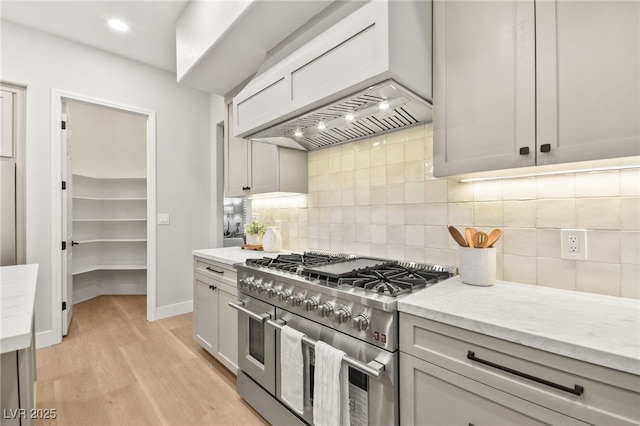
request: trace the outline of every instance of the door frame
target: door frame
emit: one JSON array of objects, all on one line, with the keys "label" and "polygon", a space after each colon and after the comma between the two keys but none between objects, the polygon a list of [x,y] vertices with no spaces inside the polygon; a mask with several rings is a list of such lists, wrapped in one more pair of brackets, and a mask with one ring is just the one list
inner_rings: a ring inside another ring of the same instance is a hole
[{"label": "door frame", "polygon": [[62,256],[61,243],[67,237],[62,235],[62,191],[61,187],[62,175],[62,135],[60,129],[60,124],[63,101],[72,101],[91,104],[123,111],[139,114],[147,117],[146,131],[147,185],[147,320],[152,321],[157,318],[156,293],[156,261],[157,257],[156,236],[156,111],[149,110],[112,101],[53,88],[51,92],[51,122],[50,126],[51,136],[51,186],[52,198],[51,221],[52,232],[51,239],[52,263],[51,267],[52,291],[51,303],[52,311],[52,330],[59,343],[62,339],[62,262],[67,260]]}]

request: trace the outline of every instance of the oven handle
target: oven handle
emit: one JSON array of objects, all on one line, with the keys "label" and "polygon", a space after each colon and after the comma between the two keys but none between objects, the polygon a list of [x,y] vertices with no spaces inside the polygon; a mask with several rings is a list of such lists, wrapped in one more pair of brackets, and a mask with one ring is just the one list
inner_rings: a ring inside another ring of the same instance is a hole
[{"label": "oven handle", "polygon": [[244,307],[244,302],[240,301],[236,302],[231,301],[227,304],[234,309],[246,315],[255,320],[263,323],[270,319],[271,315],[269,313],[257,314],[245,308]]},{"label": "oven handle", "polygon": [[[346,364],[359,371],[373,378],[379,378],[382,373],[385,369],[385,365],[375,360],[373,360],[367,364],[364,363],[345,354],[343,360]],[[277,321],[267,320],[267,324],[281,331],[286,322],[285,320],[279,319]],[[316,340],[310,338],[305,335],[301,338],[303,343],[309,346],[315,346]]]}]

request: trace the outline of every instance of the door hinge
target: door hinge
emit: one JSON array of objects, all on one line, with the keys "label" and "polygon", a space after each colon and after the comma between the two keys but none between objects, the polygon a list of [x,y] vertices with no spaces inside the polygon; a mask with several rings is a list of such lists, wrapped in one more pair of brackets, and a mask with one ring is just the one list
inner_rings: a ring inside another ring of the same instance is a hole
[{"label": "door hinge", "polygon": [[66,190],[66,181],[62,181],[62,190]]},{"label": "door hinge", "polygon": [[61,123],[61,127],[64,131],[66,128],[66,121],[62,121]]},{"label": "door hinge", "polygon": [[63,312],[65,310],[67,310],[67,305],[66,301],[63,301],[62,304],[62,308]]},{"label": "door hinge", "polygon": [[66,250],[66,241],[63,241],[62,244],[62,250]]}]

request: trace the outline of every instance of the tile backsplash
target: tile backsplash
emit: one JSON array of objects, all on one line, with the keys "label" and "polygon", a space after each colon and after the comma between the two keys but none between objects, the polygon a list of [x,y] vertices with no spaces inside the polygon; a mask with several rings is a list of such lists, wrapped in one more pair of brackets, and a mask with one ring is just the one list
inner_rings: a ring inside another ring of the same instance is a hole
[{"label": "tile backsplash", "polygon": [[[426,263],[459,265],[457,246],[448,233],[445,225],[452,224],[459,228],[473,226],[481,230],[503,229],[503,238],[497,243],[499,279],[537,285],[640,299],[640,169],[632,169],[462,183],[456,180],[433,178],[432,125],[411,128],[321,150],[309,152],[309,194],[252,201],[252,209],[263,222],[281,221],[284,248],[295,251],[310,249],[327,250]],[[564,228],[587,229],[587,260],[566,260],[560,256],[560,230]]]}]

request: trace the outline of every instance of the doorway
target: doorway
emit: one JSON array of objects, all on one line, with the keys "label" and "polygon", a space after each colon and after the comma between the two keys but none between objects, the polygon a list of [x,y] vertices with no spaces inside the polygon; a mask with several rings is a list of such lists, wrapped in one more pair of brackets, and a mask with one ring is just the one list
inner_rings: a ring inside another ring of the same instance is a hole
[{"label": "doorway", "polygon": [[59,318],[54,318],[54,324],[60,324],[60,340],[68,331],[73,312],[73,304],[105,294],[147,294],[147,320],[155,320],[155,274],[155,113],[107,101],[56,91],[52,93],[52,117],[58,117],[54,146],[59,154],[56,167],[52,167],[61,182],[59,196],[54,196],[54,216],[52,224],[58,228],[62,243],[62,251],[58,245],[57,261],[52,264],[60,269],[52,274],[60,280],[53,287],[58,299]]}]

